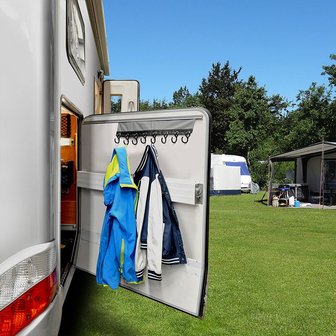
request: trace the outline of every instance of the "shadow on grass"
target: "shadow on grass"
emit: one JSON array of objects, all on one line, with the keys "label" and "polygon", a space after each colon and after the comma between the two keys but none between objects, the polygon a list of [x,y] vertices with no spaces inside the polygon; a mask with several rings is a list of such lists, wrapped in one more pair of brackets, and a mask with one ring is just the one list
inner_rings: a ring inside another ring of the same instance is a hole
[{"label": "shadow on grass", "polygon": [[[61,324],[59,336],[94,335],[121,335],[133,336],[137,335],[137,332],[131,328],[129,324],[125,325],[119,321],[111,319],[111,314],[102,315],[99,303],[96,300],[97,287],[95,277],[82,271],[76,270],[75,274],[70,287],[64,304]],[[85,331],[83,334],[83,328]]]},{"label": "shadow on grass", "polygon": [[254,202],[259,203],[260,203],[267,206],[268,204],[268,197],[269,197],[267,193],[268,192],[264,192],[260,199],[254,201]]},{"label": "shadow on grass", "polygon": [[267,201],[260,200],[256,200],[253,202],[261,204],[265,206],[268,206],[267,202],[268,203]]}]

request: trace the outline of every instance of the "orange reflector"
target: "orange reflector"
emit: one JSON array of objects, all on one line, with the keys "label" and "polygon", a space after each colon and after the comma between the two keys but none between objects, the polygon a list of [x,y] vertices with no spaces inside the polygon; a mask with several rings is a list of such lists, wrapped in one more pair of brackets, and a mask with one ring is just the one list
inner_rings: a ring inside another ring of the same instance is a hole
[{"label": "orange reflector", "polygon": [[0,336],[11,336],[16,334],[30,323],[46,309],[53,299],[57,291],[56,270],[54,272],[38,283],[27,291],[1,311],[0,312]]}]

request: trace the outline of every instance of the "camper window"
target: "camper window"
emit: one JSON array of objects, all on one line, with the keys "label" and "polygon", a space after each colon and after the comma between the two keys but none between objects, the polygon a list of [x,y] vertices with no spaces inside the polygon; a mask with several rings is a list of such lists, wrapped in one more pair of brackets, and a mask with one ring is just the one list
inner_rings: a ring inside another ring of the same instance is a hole
[{"label": "camper window", "polygon": [[86,83],[85,82],[85,76],[84,78],[85,70],[85,30],[84,23],[77,0],[68,0],[67,3],[67,17],[66,21],[67,27],[67,53],[69,61],[76,73],[82,84]]}]

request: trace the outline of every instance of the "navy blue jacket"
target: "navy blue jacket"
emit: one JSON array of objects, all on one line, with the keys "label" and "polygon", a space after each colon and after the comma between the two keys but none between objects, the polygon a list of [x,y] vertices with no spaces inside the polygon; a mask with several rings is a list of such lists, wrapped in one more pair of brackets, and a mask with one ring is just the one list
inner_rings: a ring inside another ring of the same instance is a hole
[{"label": "navy blue jacket", "polygon": [[184,264],[187,262],[183,246],[182,236],[180,232],[178,219],[171,199],[167,185],[158,163],[156,152],[154,146],[146,146],[145,152],[139,165],[134,175],[134,181],[139,190],[139,196],[137,210],[137,228],[136,269],[138,278],[143,276],[144,270],[147,266],[148,278],[154,280],[162,280],[162,274],[161,264]]}]

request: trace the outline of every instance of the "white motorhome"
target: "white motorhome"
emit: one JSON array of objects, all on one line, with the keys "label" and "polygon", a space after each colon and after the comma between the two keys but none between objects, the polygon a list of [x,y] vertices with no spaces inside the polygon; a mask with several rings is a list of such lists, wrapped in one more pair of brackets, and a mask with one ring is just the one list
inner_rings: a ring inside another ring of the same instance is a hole
[{"label": "white motorhome", "polygon": [[[206,297],[208,232],[209,135],[210,119],[207,110],[196,108],[181,110],[138,112],[139,86],[138,81],[104,81],[104,76],[110,75],[102,0],[43,0],[25,1],[2,0],[0,4],[0,20],[2,45],[0,91],[2,106],[0,117],[0,149],[1,157],[0,180],[0,222],[1,226],[0,245],[0,335],[58,335],[64,301],[76,268],[95,274],[101,228],[105,210],[103,199],[103,177],[113,149],[125,145],[133,172],[138,165],[146,145],[155,142],[162,170],[165,175],[179,220],[188,262],[184,265],[163,265],[163,278],[160,283],[148,280],[139,285],[120,284],[139,294],[149,297],[195,316],[202,316]],[[120,97],[122,113],[110,113],[114,95]]]},{"label": "white motorhome", "polygon": [[251,191],[251,185],[252,181],[250,173],[247,164],[246,159],[242,156],[235,155],[219,154],[211,154],[211,167],[225,166],[228,167],[238,167],[240,171],[240,185],[241,191],[243,191],[247,192]]}]

